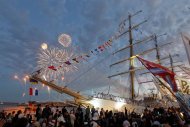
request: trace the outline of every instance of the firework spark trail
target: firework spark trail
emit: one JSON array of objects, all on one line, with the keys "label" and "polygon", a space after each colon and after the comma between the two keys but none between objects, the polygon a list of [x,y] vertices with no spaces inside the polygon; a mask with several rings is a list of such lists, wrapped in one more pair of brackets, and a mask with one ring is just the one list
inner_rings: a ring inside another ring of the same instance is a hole
[{"label": "firework spark trail", "polygon": [[[43,68],[41,72],[40,76],[44,76],[43,75],[50,80],[53,80],[61,78],[63,75],[64,77],[64,73],[69,72],[71,72],[77,70],[77,67],[72,64],[73,65],[70,65],[64,64],[64,62],[69,60],[69,59],[74,57],[74,53],[68,50],[64,50],[56,48],[50,48],[45,50],[41,49],[39,54],[38,55],[37,60],[38,58],[37,64],[37,68],[39,69]],[[49,66],[53,66],[57,69],[56,71],[48,68]]]},{"label": "firework spark trail", "polygon": [[69,47],[71,45],[71,41],[72,41],[70,36],[66,34],[61,34],[58,38],[58,42],[65,47]]}]

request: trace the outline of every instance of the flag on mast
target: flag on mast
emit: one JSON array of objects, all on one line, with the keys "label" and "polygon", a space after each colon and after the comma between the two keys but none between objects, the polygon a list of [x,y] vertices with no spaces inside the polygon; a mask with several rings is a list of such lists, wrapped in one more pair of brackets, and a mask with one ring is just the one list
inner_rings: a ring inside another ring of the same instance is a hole
[{"label": "flag on mast", "polygon": [[170,70],[165,67],[164,67],[160,65],[143,59],[137,56],[137,57],[142,64],[152,73],[155,77],[158,76],[160,77],[168,83],[172,89],[172,90],[165,85],[164,85],[176,99],[179,104],[180,108],[184,113],[186,116],[186,117],[190,118],[190,109],[187,102],[186,102],[182,93],[178,91],[178,88],[174,78],[175,74],[176,73],[174,73]]},{"label": "flag on mast", "polygon": [[181,33],[181,35],[185,48],[188,59],[190,65],[190,37],[188,37],[188,36]]},{"label": "flag on mast", "polygon": [[32,78],[29,78],[29,82],[32,84],[38,84],[38,81]]},{"label": "flag on mast", "polygon": [[159,76],[160,77],[169,84],[173,91],[173,92],[177,92],[178,90],[178,88],[174,78],[175,77],[175,73],[174,73],[170,70],[165,67],[155,63],[145,60],[137,56],[137,57],[142,64],[155,76]]}]

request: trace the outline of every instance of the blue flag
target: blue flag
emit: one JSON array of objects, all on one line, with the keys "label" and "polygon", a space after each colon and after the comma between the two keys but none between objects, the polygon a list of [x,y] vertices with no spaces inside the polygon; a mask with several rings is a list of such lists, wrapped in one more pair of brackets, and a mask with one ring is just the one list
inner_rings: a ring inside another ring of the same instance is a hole
[{"label": "blue flag", "polygon": [[39,90],[35,89],[35,96],[38,96],[38,91]]}]

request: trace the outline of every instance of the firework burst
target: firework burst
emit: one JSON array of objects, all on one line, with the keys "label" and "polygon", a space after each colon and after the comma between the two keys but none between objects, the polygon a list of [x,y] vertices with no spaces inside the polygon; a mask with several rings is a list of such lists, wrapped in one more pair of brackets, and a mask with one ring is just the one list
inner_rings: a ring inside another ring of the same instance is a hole
[{"label": "firework burst", "polygon": [[[64,62],[74,57],[74,55],[72,51],[66,50],[64,48],[64,50],[56,48],[50,48],[45,50],[41,49],[39,54],[38,55],[37,59],[38,59],[37,63],[37,67],[38,69],[42,69],[41,72],[41,76],[44,76],[49,79],[52,80],[58,79],[62,77],[67,72],[71,72],[77,70],[77,67],[73,65],[68,65],[64,64]],[[48,68],[49,66],[53,66],[57,69],[56,71]]]}]

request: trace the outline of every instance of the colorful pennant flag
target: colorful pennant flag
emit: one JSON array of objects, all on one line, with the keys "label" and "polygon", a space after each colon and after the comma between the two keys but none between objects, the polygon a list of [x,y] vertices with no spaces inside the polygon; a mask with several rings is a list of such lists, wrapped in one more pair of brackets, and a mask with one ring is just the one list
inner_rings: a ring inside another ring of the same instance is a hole
[{"label": "colorful pennant flag", "polygon": [[110,39],[109,41],[104,43],[104,45],[108,47],[112,46],[111,43]]},{"label": "colorful pennant flag", "polygon": [[104,51],[105,50],[105,46],[103,45],[102,45],[97,48],[101,51]]},{"label": "colorful pennant flag", "polygon": [[86,57],[90,57],[90,55],[86,54],[83,55]]},{"label": "colorful pennant flag", "polygon": [[[91,51],[92,54],[94,54],[94,51]],[[95,55],[96,55],[96,54],[95,53]]]},{"label": "colorful pennant flag", "polygon": [[82,55],[78,57],[78,61],[84,61],[82,60],[88,61],[82,56],[84,55]]},{"label": "colorful pennant flag", "polygon": [[53,70],[56,71],[58,70],[53,66],[49,66],[48,68]]},{"label": "colorful pennant flag", "polygon": [[175,74],[176,73],[174,73],[168,69],[167,68],[155,63],[145,60],[137,56],[137,57],[141,62],[154,76],[158,76],[160,77],[169,84],[173,91],[176,92],[178,91],[177,85],[174,78]]},{"label": "colorful pennant flag", "polygon": [[64,64],[71,65],[71,62],[69,61],[67,61],[63,63],[66,63]]},{"label": "colorful pennant flag", "polygon": [[97,48],[93,51],[96,51],[98,54],[99,52]]},{"label": "colorful pennant flag", "polygon": [[80,62],[76,59],[78,58],[75,58],[71,59],[77,63],[78,63]]},{"label": "colorful pennant flag", "polygon": [[38,81],[32,78],[29,78],[29,82],[32,84],[38,84]]}]

